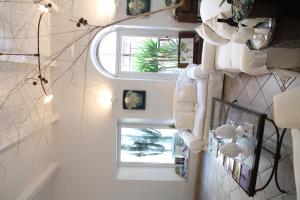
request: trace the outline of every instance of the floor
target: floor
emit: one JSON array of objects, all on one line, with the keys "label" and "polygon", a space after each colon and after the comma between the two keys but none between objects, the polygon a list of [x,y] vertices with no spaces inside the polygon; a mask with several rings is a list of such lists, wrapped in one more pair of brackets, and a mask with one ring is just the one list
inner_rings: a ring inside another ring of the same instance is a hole
[{"label": "floor", "polygon": [[[289,192],[286,194],[282,194],[276,189],[274,178],[266,189],[258,193],[252,198],[248,197],[246,194],[228,174],[222,164],[217,161],[217,159],[208,153],[204,153],[203,158],[204,160],[201,173],[200,196],[200,200],[246,200],[250,199],[261,200],[296,200],[296,195],[293,168],[293,158],[292,139],[289,129],[284,140],[281,152],[282,156],[279,166],[278,172],[279,182],[283,189]],[[250,76],[245,74],[241,74],[236,77],[232,77],[226,76],[225,84],[224,97],[225,100],[230,101],[237,99],[238,103],[239,104],[258,111],[266,113],[269,117],[273,118],[273,96],[276,94],[300,85],[300,79],[291,77],[280,77],[274,74],[261,76]],[[256,188],[263,186],[266,182],[272,170],[272,164],[274,160],[271,154],[263,150],[262,153],[259,168],[259,173],[257,179],[257,184]],[[264,138],[264,146],[274,151],[276,147],[276,137],[275,132],[270,123],[267,123],[265,127]]]}]

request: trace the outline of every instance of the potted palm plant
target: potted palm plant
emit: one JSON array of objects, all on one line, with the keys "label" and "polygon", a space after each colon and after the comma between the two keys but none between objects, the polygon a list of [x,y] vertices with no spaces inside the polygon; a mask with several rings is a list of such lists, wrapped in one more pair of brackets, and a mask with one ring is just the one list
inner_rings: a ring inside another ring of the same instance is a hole
[{"label": "potted palm plant", "polygon": [[137,71],[144,72],[161,72],[168,69],[177,68],[178,64],[177,65],[178,57],[178,41],[174,39],[167,39],[163,42],[160,41],[162,40],[149,38],[148,37],[138,49],[134,57],[134,65],[137,70]]}]

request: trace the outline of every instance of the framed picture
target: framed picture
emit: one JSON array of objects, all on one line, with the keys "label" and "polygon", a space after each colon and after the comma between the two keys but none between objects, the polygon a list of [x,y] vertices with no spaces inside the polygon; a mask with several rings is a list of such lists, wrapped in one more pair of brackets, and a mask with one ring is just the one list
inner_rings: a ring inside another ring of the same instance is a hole
[{"label": "framed picture", "polygon": [[184,68],[190,63],[200,64],[201,62],[203,41],[198,35],[198,34],[193,31],[182,31],[184,32],[179,32],[179,36],[178,55],[178,67],[180,68]]},{"label": "framed picture", "polygon": [[151,2],[151,0],[127,0],[127,15],[136,15],[141,14],[146,12],[150,12]]},{"label": "framed picture", "polygon": [[124,90],[123,93],[123,109],[136,110],[145,110],[146,100],[146,91],[132,90]]},{"label": "framed picture", "polygon": [[227,171],[231,174],[232,174],[234,165],[234,160],[232,158],[228,158],[228,162]]},{"label": "framed picture", "polygon": [[239,183],[242,188],[246,191],[248,191],[249,187],[249,184],[251,176],[251,171],[247,165],[243,164],[241,166],[240,179]]},{"label": "framed picture", "polygon": [[235,159],[234,164],[232,175],[234,177],[237,182],[239,182],[240,178],[241,169],[241,165],[240,161],[236,160]]}]

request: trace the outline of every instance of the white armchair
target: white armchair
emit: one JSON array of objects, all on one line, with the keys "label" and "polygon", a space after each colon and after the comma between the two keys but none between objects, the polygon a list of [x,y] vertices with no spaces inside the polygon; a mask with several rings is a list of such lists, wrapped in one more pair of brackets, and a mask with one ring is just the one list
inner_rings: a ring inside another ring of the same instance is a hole
[{"label": "white armchair", "polygon": [[[204,44],[202,54],[202,64],[204,69],[211,72],[216,70],[220,70],[230,72],[243,72],[254,75],[259,75],[269,73],[281,68],[291,68],[300,67],[300,49],[269,48],[269,49],[258,51],[249,51],[244,42],[246,41],[254,35],[252,27],[247,29],[232,27],[226,24],[217,22],[217,18],[226,18],[231,16],[231,8],[229,4],[225,2],[220,8],[219,5],[222,0],[202,0],[200,12],[203,22],[200,26],[195,29],[198,34],[204,39]],[[251,27],[262,20],[260,19],[247,20],[246,23],[251,24]]]},{"label": "white armchair", "polygon": [[300,200],[300,129],[300,87],[293,89],[279,94],[274,97],[274,117],[276,125],[282,128],[291,128],[292,130],[293,143],[294,163],[294,169],[298,200]]}]

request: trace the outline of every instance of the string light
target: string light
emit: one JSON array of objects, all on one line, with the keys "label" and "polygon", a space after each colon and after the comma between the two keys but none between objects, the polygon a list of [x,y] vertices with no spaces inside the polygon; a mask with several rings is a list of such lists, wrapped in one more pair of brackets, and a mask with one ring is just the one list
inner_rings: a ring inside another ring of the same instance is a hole
[{"label": "string light", "polygon": [[[39,8],[40,12],[45,13],[49,12],[49,6],[48,5],[38,4],[38,10]],[[52,6],[51,3],[50,5]]]},{"label": "string light", "polygon": [[56,4],[49,0],[45,0],[43,1],[39,1],[35,3],[40,11],[43,13],[47,13],[51,11],[53,11],[58,12],[59,10],[58,6]]}]

